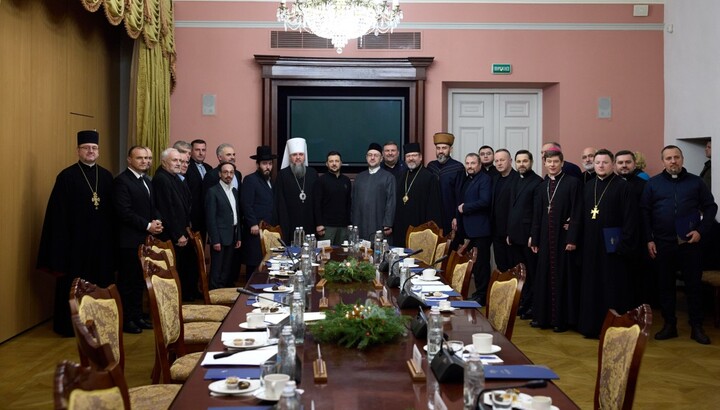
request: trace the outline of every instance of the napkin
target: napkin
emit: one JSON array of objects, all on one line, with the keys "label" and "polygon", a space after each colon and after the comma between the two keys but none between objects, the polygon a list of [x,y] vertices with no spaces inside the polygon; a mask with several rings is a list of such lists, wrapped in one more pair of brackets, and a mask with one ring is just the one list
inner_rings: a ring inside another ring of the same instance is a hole
[{"label": "napkin", "polygon": [[289,317],[289,313],[281,313],[277,314],[266,314],[265,317],[265,321],[274,324],[278,324],[284,320],[285,318]]},{"label": "napkin", "polygon": [[233,376],[246,379],[260,379],[261,371],[260,367],[230,367],[228,368],[214,368],[208,369],[204,377],[205,380],[222,380],[228,377]]},{"label": "napkin", "polygon": [[325,312],[307,312],[305,313],[304,314],[304,320],[305,322],[321,320],[325,319]]},{"label": "napkin", "polygon": [[230,356],[218,359],[212,357],[219,351],[210,351],[205,354],[201,363],[202,366],[218,366],[238,365],[259,366],[273,356],[277,354],[278,350],[278,345],[268,346],[268,347],[240,352]]}]

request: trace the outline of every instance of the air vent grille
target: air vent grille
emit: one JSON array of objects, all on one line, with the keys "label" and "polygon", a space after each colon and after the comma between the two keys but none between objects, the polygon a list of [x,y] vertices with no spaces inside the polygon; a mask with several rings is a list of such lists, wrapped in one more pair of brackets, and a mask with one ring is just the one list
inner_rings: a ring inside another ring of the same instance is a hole
[{"label": "air vent grille", "polygon": [[395,32],[375,35],[373,34],[368,34],[363,36],[358,39],[358,49],[383,50],[381,49],[392,50],[421,50],[421,32]]},{"label": "air vent grille", "polygon": [[271,31],[271,48],[314,49],[333,49],[331,41],[313,34],[305,32],[291,31]]}]

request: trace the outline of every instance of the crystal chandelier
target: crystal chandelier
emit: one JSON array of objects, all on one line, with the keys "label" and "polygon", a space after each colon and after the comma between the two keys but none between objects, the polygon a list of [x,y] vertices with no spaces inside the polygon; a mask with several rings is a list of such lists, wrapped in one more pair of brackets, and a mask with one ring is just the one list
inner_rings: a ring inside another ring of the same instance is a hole
[{"label": "crystal chandelier", "polygon": [[300,31],[304,30],[320,37],[330,39],[339,54],[347,44],[349,39],[357,38],[370,33],[376,34],[391,32],[403,17],[397,0],[392,0],[391,4],[388,0],[294,0],[290,7],[286,7],[286,0],[281,0],[277,13],[278,21],[284,24],[285,30],[289,29]]}]

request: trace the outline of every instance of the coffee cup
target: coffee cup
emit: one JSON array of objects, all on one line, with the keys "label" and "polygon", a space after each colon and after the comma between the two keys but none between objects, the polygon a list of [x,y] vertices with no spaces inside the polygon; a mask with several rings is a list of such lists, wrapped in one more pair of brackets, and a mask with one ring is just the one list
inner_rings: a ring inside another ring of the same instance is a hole
[{"label": "coffee cup", "polygon": [[475,352],[482,354],[490,353],[492,351],[492,347],[493,335],[488,333],[477,333],[472,335],[472,339],[473,345]]},{"label": "coffee cup", "polygon": [[274,305],[275,305],[275,303],[274,294],[270,293],[262,293],[258,296],[257,300],[260,307],[270,307]]},{"label": "coffee cup", "polygon": [[290,379],[289,375],[276,373],[277,374],[269,374],[264,376],[263,378],[265,389],[265,394],[266,398],[271,400],[275,400],[279,398],[285,386]]},{"label": "coffee cup", "polygon": [[436,276],[436,270],[432,268],[427,268],[422,271],[422,278],[426,280],[431,280],[435,278]]},{"label": "coffee cup", "polygon": [[280,270],[281,266],[281,265],[280,261],[271,261],[271,263],[270,270],[274,270],[276,271]]},{"label": "coffee cup", "polygon": [[550,410],[552,405],[552,401],[551,397],[545,396],[533,396],[531,403],[531,408],[535,410]]},{"label": "coffee cup", "polygon": [[411,266],[415,265],[415,258],[411,257],[410,257],[403,259],[403,265],[407,267],[407,266]]},{"label": "coffee cup", "polygon": [[440,301],[439,302],[439,307],[441,311],[448,310],[452,309],[451,308],[451,302],[448,300],[442,300]]},{"label": "coffee cup", "polygon": [[256,328],[263,327],[265,318],[265,314],[261,313],[257,313],[249,312],[251,313],[247,313],[246,318],[247,324],[249,328]]}]

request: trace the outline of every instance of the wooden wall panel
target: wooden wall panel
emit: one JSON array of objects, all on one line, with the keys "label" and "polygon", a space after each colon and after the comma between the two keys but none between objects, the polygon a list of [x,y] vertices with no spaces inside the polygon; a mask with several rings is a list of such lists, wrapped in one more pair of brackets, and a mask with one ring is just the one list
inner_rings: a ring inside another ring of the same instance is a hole
[{"label": "wooden wall panel", "polygon": [[[0,213],[2,220],[0,271],[3,285],[0,290],[0,341],[5,340],[49,318],[52,314],[54,279],[34,270],[38,244],[48,198],[58,172],[77,160],[75,134],[79,129],[97,128],[101,133],[101,164],[116,174],[118,163],[117,157],[119,40],[123,29],[110,26],[102,13],[92,14],[84,10],[78,0],[3,0],[0,5],[0,87],[2,94],[0,101],[0,142],[8,151],[4,169],[14,177],[0,179]],[[87,117],[70,114],[84,110]]]}]

